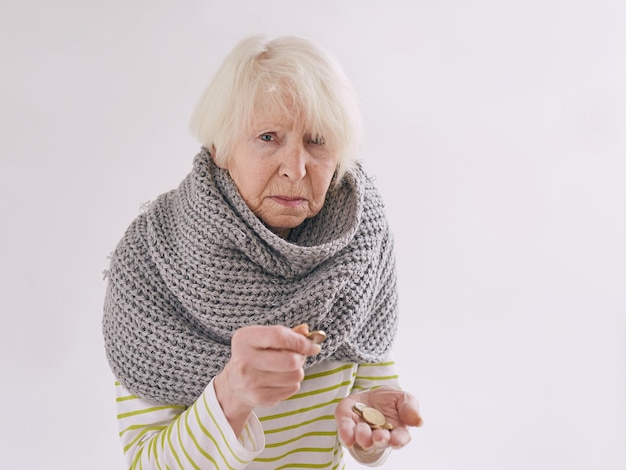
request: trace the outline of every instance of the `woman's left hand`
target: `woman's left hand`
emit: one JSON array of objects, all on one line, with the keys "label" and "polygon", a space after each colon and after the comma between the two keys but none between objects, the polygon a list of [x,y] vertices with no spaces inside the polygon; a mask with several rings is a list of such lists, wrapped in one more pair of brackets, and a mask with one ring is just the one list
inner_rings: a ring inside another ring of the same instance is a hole
[{"label": "woman's left hand", "polygon": [[[373,448],[382,449],[387,447],[400,448],[407,444],[411,438],[408,427],[413,426],[420,427],[423,421],[420,415],[417,399],[408,392],[388,387],[381,387],[376,389],[352,394],[342,400],[338,405],[335,412],[340,440],[348,447],[356,445],[366,450]],[[352,409],[356,403],[362,403],[367,406],[375,408],[384,414],[388,423],[394,426],[392,430],[380,429],[373,429]]]}]

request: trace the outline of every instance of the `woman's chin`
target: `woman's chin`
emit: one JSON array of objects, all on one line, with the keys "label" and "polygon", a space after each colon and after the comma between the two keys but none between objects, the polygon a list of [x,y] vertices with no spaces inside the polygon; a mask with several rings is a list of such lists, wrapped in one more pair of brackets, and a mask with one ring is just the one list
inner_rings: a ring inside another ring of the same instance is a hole
[{"label": "woman's chin", "polygon": [[264,218],[262,220],[267,227],[274,233],[283,238],[286,238],[289,234],[290,230],[300,225],[306,218],[302,216],[280,216],[282,217]]}]

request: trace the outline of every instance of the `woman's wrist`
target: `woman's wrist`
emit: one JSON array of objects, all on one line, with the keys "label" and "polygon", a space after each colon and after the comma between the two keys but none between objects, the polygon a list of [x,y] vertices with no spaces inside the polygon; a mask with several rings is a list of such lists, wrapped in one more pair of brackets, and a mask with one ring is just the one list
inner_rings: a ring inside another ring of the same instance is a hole
[{"label": "woman's wrist", "polygon": [[253,410],[247,406],[242,405],[242,403],[234,399],[234,395],[228,385],[228,381],[223,371],[214,378],[213,383],[216,397],[226,418],[238,438],[240,435]]},{"label": "woman's wrist", "polygon": [[389,447],[383,449],[371,448],[367,450],[363,449],[359,445],[355,443],[349,450],[351,454],[356,460],[365,465],[375,465],[377,466],[383,463],[387,458],[391,450]]}]

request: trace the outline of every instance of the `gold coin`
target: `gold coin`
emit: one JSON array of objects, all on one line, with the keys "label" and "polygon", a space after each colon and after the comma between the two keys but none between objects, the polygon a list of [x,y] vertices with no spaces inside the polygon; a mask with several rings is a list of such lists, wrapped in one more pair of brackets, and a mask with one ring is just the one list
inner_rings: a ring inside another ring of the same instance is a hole
[{"label": "gold coin", "polygon": [[292,330],[298,333],[302,334],[315,343],[320,344],[325,341],[327,336],[325,332],[321,330],[317,330],[309,332],[309,325],[306,323],[302,323],[292,328]]},{"label": "gold coin", "polygon": [[363,409],[367,408],[367,405],[366,405],[362,403],[358,402],[353,406],[353,410],[358,413],[361,417]]},{"label": "gold coin", "polygon": [[353,405],[353,411],[360,417],[369,425],[371,429],[383,429],[391,431],[395,427],[390,423],[386,422],[386,418],[380,411],[374,408],[368,406],[363,403],[358,402]]},{"label": "gold coin", "polygon": [[374,408],[369,407],[365,407],[362,411],[362,417],[371,427],[375,426],[379,428],[386,424],[386,419],[383,413],[378,410]]},{"label": "gold coin", "polygon": [[320,344],[326,340],[326,334],[324,331],[320,330],[316,330],[308,333],[307,336],[310,339],[316,344]]}]

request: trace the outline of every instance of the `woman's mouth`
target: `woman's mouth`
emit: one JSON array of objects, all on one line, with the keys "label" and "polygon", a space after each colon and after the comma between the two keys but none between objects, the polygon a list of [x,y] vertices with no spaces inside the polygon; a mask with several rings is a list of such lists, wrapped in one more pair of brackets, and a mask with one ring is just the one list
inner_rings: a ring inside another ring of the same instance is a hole
[{"label": "woman's mouth", "polygon": [[300,197],[282,196],[271,196],[272,200],[281,205],[287,207],[297,207],[305,201],[305,199]]}]

